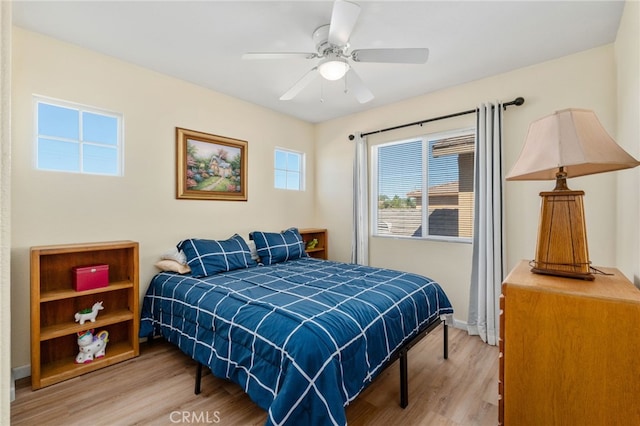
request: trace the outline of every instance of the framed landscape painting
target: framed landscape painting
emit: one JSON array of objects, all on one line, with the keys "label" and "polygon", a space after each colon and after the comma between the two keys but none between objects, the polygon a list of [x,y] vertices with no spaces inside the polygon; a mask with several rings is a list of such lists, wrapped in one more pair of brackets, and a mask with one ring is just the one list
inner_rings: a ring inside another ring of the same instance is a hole
[{"label": "framed landscape painting", "polygon": [[176,128],[177,162],[177,199],[217,200],[247,201],[247,145],[246,141],[180,128]]}]

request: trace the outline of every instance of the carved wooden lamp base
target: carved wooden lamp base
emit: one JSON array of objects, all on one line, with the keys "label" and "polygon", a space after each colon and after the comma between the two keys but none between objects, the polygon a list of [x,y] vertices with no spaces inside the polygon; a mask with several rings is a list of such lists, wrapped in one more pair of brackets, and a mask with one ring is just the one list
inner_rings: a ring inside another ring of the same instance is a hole
[{"label": "carved wooden lamp base", "polygon": [[583,202],[584,191],[573,191],[568,189],[566,185],[566,174],[558,173],[556,183],[556,187],[553,191],[540,193],[542,200],[535,261],[531,270],[536,273],[576,278],[587,280],[593,280],[594,276],[591,272],[588,250]]}]

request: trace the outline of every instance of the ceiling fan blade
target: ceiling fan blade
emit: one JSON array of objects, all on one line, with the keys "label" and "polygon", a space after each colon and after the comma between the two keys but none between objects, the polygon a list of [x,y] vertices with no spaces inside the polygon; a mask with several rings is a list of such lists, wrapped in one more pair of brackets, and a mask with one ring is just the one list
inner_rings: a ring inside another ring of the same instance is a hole
[{"label": "ceiling fan blade", "polygon": [[353,92],[357,100],[362,104],[366,103],[372,100],[374,96],[370,90],[366,87],[356,72],[351,68],[346,75],[348,88],[349,91]]},{"label": "ceiling fan blade", "polygon": [[255,59],[293,59],[297,58],[308,59],[312,59],[318,57],[317,53],[301,52],[250,52],[242,55],[242,59],[246,59],[250,60]]},{"label": "ceiling fan blade", "polygon": [[354,50],[351,55],[353,60],[357,62],[399,63],[420,64],[426,63],[429,55],[429,49],[425,48],[385,48],[381,49],[368,49]]},{"label": "ceiling fan blade", "polygon": [[328,41],[331,44],[338,46],[343,46],[347,44],[353,29],[357,21],[360,11],[360,7],[358,4],[343,0],[336,0],[333,7],[329,30]]},{"label": "ceiling fan blade", "polygon": [[280,100],[291,100],[302,90],[314,80],[318,75],[316,66],[310,70],[301,78],[286,92],[280,97]]}]

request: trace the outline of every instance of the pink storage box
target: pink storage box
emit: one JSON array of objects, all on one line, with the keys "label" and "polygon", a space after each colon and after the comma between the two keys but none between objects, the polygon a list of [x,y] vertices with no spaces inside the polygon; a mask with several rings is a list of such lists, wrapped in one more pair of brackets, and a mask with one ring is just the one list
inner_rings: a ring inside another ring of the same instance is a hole
[{"label": "pink storage box", "polygon": [[96,264],[94,265],[90,265],[74,267],[72,268],[73,278],[74,291],[84,291],[108,286],[109,282],[109,264]]}]

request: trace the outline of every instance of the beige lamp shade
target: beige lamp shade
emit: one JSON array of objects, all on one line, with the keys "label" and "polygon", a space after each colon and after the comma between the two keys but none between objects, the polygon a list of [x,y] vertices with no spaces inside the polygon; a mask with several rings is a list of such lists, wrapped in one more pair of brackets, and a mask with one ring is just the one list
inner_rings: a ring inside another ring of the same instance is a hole
[{"label": "beige lamp shade", "polygon": [[563,167],[567,177],[574,177],[635,167],[640,163],[620,147],[607,133],[593,111],[582,109],[565,109],[535,121],[530,124],[524,146],[519,158],[505,180],[555,180],[559,168]]}]

